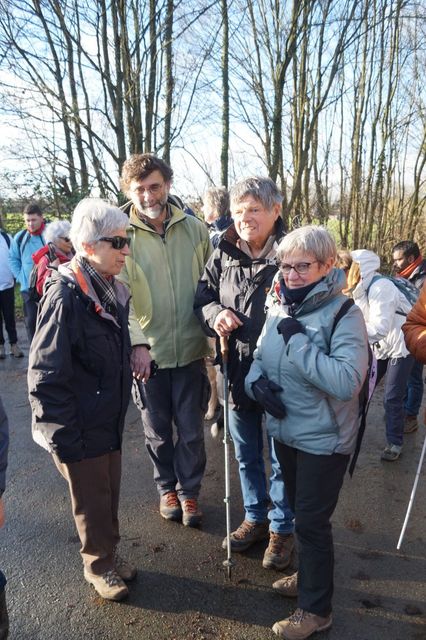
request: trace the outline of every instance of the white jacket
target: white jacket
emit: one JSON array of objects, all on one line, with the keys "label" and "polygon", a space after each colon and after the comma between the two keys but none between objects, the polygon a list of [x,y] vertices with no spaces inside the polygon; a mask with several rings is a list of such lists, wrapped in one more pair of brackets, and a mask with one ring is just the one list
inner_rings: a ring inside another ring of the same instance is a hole
[{"label": "white jacket", "polygon": [[360,264],[361,279],[353,292],[354,301],[361,308],[366,324],[369,342],[374,346],[374,352],[378,360],[390,358],[406,357],[409,353],[405,345],[404,336],[401,328],[407,319],[405,314],[410,311],[411,306],[405,297],[390,280],[384,278],[376,279],[372,285],[371,282],[375,276],[379,275],[380,259],[374,252],[367,250],[358,250],[350,252],[353,260]]}]

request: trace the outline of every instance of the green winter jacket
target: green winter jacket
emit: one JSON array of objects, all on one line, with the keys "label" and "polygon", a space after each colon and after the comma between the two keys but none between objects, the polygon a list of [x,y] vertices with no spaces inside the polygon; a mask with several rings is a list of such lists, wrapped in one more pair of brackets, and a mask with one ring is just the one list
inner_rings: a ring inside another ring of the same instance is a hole
[{"label": "green winter jacket", "polygon": [[193,311],[194,296],[197,284],[211,251],[211,247],[208,231],[204,224],[192,216],[188,216],[175,206],[169,205],[172,215],[163,238],[137,217],[133,206],[130,210],[130,225],[128,232],[131,242],[131,255],[126,258],[125,266],[120,274],[119,279],[130,287],[131,295],[129,320],[131,341],[132,345],[150,345],[151,354],[161,368],[172,368],[186,365],[209,354],[207,340]]}]

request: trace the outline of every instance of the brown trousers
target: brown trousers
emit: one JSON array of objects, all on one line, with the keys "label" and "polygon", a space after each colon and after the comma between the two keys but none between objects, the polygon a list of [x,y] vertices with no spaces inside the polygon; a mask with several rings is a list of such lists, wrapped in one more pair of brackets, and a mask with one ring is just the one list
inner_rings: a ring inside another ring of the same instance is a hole
[{"label": "brown trousers", "polygon": [[114,567],[114,552],[120,538],[119,533],[118,510],[121,473],[121,451],[115,451],[107,454],[73,463],[63,463],[53,454],[53,459],[58,470],[68,483],[71,497],[73,515],[81,545],[80,552],[82,556],[84,567],[91,573],[100,575]]}]

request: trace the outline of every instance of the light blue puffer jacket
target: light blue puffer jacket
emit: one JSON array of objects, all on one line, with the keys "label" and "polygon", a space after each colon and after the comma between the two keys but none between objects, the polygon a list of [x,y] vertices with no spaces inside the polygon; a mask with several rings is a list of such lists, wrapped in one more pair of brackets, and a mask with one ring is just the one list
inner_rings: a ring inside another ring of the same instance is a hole
[{"label": "light blue puffer jacket", "polygon": [[277,304],[271,306],[254,355],[254,360],[245,382],[247,395],[254,398],[250,385],[262,375],[280,385],[283,389],[280,395],[287,409],[286,418],[279,420],[266,413],[266,424],[268,433],[279,441],[308,453],[329,455],[333,453],[350,454],[354,450],[359,423],[358,415],[359,407],[358,396],[367,372],[368,362],[368,341],[364,319],[359,308],[354,304],[338,323],[331,338],[332,325],[335,317],[346,298],[341,292],[345,284],[344,273],[338,269],[332,269],[328,275],[317,284],[294,313],[294,317],[302,323],[307,333],[293,335],[286,346],[281,335],[276,331],[280,320],[289,315],[287,307]]}]

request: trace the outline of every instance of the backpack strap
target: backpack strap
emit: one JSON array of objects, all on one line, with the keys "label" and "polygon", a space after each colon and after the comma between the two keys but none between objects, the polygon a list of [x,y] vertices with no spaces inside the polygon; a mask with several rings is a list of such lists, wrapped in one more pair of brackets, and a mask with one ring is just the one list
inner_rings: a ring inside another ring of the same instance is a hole
[{"label": "backpack strap", "polygon": [[[348,471],[351,478],[352,477],[356,464],[360,450],[366,426],[366,420],[369,401],[368,394],[364,393],[362,400],[362,403],[359,408],[359,412],[360,422],[357,435],[355,449],[351,459]],[[352,298],[348,298],[342,305],[335,317],[332,328],[331,335],[332,336],[337,325],[341,319],[355,303]],[[367,378],[369,378],[371,367],[371,362],[370,360],[367,374]],[[372,357],[372,353],[370,348],[369,351],[369,361]],[[367,383],[367,379],[363,382],[363,387]]]},{"label": "backpack strap", "polygon": [[11,241],[9,235],[4,230],[0,229],[0,233],[1,235],[4,239],[9,249],[10,249]]}]

